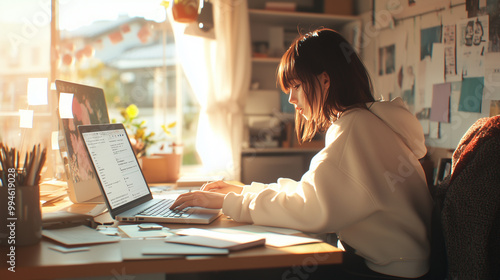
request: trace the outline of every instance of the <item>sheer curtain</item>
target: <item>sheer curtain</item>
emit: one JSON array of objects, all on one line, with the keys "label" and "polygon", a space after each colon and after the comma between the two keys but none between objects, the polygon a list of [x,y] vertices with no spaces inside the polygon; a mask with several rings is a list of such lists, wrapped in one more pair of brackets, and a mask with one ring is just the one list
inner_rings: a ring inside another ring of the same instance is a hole
[{"label": "sheer curtain", "polygon": [[251,47],[247,0],[212,0],[213,8],[215,39],[188,35],[184,34],[187,24],[174,22],[170,11],[169,16],[173,26],[176,44],[177,56],[201,106],[200,117],[197,134],[196,146],[204,167],[207,171],[223,175],[228,179],[240,180],[241,146],[243,135],[244,101],[249,88],[251,72]]}]

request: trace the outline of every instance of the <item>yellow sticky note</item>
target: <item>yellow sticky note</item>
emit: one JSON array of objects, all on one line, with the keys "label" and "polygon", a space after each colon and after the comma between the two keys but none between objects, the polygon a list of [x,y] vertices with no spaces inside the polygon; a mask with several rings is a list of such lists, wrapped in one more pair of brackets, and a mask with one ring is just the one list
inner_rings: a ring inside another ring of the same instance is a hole
[{"label": "yellow sticky note", "polygon": [[32,128],[33,126],[33,110],[21,110],[20,108],[19,112],[20,116],[20,128]]},{"label": "yellow sticky note", "polygon": [[28,105],[47,105],[48,103],[48,94],[47,96],[48,79],[46,78],[29,78],[28,80],[27,95],[28,101]]},{"label": "yellow sticky note", "polygon": [[59,114],[61,119],[73,119],[72,105],[73,103],[73,94],[69,93],[60,93],[59,102]]},{"label": "yellow sticky note", "polygon": [[59,150],[58,138],[59,136],[58,131],[52,131],[51,138],[51,142],[52,150]]}]

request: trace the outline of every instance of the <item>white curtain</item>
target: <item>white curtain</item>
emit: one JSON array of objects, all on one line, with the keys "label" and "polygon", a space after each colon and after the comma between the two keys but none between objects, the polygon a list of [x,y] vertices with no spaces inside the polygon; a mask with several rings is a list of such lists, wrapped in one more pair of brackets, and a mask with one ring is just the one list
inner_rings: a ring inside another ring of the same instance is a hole
[{"label": "white curtain", "polygon": [[215,40],[203,37],[183,34],[188,24],[174,22],[170,11],[169,16],[173,26],[178,58],[201,106],[201,111],[197,134],[196,146],[205,169],[211,172],[224,175],[226,179],[240,180],[241,145],[243,140],[244,102],[250,84],[251,68],[251,47],[247,0],[212,0],[213,7]]}]

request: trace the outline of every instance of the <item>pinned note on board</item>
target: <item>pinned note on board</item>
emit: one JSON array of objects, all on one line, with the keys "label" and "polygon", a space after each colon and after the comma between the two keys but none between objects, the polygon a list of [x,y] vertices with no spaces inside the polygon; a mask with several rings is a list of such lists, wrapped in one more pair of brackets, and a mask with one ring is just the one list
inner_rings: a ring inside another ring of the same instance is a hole
[{"label": "pinned note on board", "polygon": [[458,111],[466,112],[481,113],[482,101],[483,97],[484,81],[484,77],[471,77],[467,78],[463,78],[460,95]]},{"label": "pinned note on board", "polygon": [[61,119],[73,119],[72,104],[73,106],[73,94],[69,93],[62,93],[61,91],[59,99],[59,114]]},{"label": "pinned note on board", "polygon": [[48,79],[46,78],[29,78],[28,80],[27,95],[28,101],[28,105],[47,105],[48,103],[48,93],[47,95]]},{"label": "pinned note on board", "polygon": [[444,83],[440,84],[433,84],[433,92],[432,105],[430,113],[430,121],[449,123],[450,121],[450,109],[451,87],[451,83]]},{"label": "pinned note on board", "polygon": [[59,134],[58,131],[52,131],[51,138],[51,144],[52,150],[59,150],[59,146],[58,141]]},{"label": "pinned note on board", "polygon": [[33,126],[33,110],[24,110],[20,109],[19,111],[20,117],[20,128],[32,128]]}]

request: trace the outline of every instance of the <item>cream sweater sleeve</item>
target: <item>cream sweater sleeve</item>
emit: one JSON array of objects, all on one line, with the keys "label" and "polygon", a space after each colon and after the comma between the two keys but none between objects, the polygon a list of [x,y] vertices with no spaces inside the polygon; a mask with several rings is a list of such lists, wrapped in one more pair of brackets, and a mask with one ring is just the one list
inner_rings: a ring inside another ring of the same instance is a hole
[{"label": "cream sweater sleeve", "polygon": [[342,186],[354,184],[348,176],[342,175],[342,170],[336,168],[329,162],[320,161],[304,175],[300,182],[289,179],[279,179],[277,183],[268,185],[257,183],[247,186],[241,194],[230,193],[226,195],[223,205],[223,212],[237,221],[280,227],[292,228],[308,232],[331,232],[347,224],[367,216],[374,211],[373,202],[368,194],[362,189],[354,187],[346,189]]},{"label": "cream sweater sleeve", "polygon": [[[241,194],[230,193],[226,195],[223,205],[223,212],[237,221],[280,227],[292,228],[308,232],[336,232],[366,218],[381,208],[378,198],[387,196],[384,190],[378,192],[377,182],[385,181],[383,174],[386,167],[382,164],[390,151],[385,151],[378,148],[379,143],[373,143],[371,135],[375,135],[378,128],[371,128],[364,118],[356,123],[356,114],[348,114],[340,123],[344,122],[343,126],[332,127],[327,134],[326,147],[313,158],[308,172],[306,172],[299,182],[289,179],[280,179],[274,184],[267,185],[256,183],[246,187]],[[364,112],[365,117],[373,118],[372,113]]]},{"label": "cream sweater sleeve", "polygon": [[266,185],[258,183],[254,183],[248,187],[247,186],[241,194],[230,193],[226,195],[223,206],[223,212],[237,221],[282,227],[285,227],[308,231],[313,228],[318,228],[320,223],[325,219],[317,216],[322,213],[320,204],[313,186],[292,180],[288,179],[279,179],[277,184]]}]

